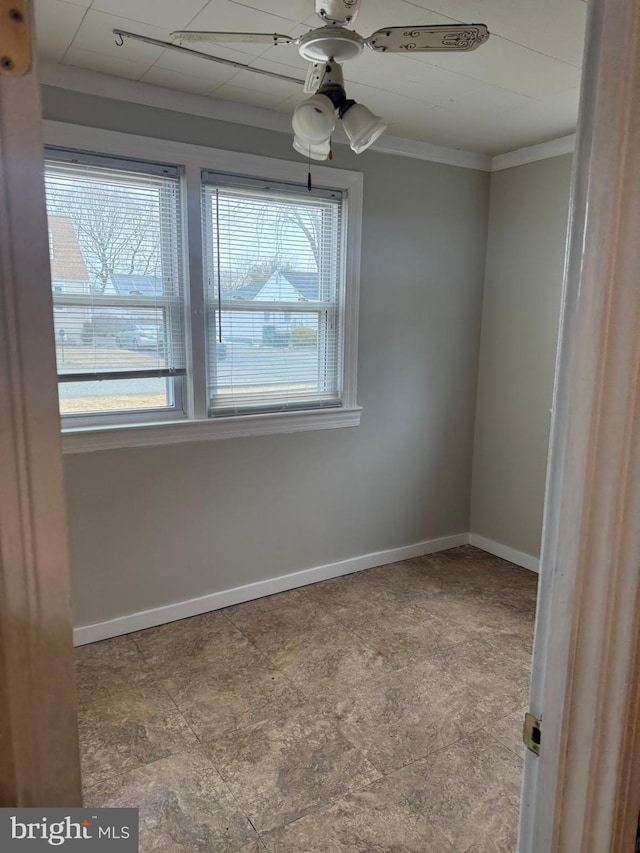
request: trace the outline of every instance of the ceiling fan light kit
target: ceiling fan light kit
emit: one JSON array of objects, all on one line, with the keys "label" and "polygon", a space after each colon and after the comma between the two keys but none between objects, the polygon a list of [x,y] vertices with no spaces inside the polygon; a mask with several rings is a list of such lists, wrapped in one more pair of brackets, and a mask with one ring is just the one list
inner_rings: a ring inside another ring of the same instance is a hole
[{"label": "ceiling fan light kit", "polygon": [[[335,128],[336,118],[341,119],[352,149],[355,153],[360,153],[368,148],[386,128],[384,122],[364,106],[346,97],[342,69],[338,62],[332,60],[324,63],[321,69],[314,69],[314,75],[320,75],[320,85],[315,93],[295,107],[292,123],[295,136],[293,145],[294,149],[317,160],[329,159],[331,155],[330,139]],[[308,153],[313,146],[313,155]]]},{"label": "ceiling fan light kit", "polygon": [[329,137],[324,142],[317,144],[306,143],[296,135],[294,135],[293,148],[299,153],[306,158],[314,160],[322,161],[330,159],[331,155],[331,142]]},{"label": "ceiling fan light kit", "polygon": [[[331,157],[331,136],[335,128],[336,115],[341,119],[354,153],[361,153],[371,146],[386,128],[385,122],[363,105],[346,97],[341,63],[358,58],[366,47],[377,53],[410,53],[468,51],[476,49],[487,41],[490,34],[485,24],[467,24],[423,25],[382,28],[366,38],[346,27],[354,21],[363,0],[315,0],[315,11],[324,24],[297,38],[277,33],[252,33],[193,31],[173,31],[172,38],[181,42],[236,43],[241,42],[277,45],[296,44],[300,55],[311,63],[303,89],[312,96],[296,106],[293,115],[294,149],[305,156],[320,160]],[[182,48],[187,53],[235,66],[241,64]],[[120,31],[113,31],[120,35],[145,41],[154,41],[146,37]],[[247,64],[246,70],[268,75],[272,72]],[[279,79],[285,75],[273,73]]]},{"label": "ceiling fan light kit", "polygon": [[335,128],[336,120],[335,108],[330,98],[325,94],[317,93],[296,106],[292,119],[293,132],[303,143],[311,145],[319,145],[329,140]]},{"label": "ceiling fan light kit", "polygon": [[343,88],[337,85],[332,84],[296,106],[292,121],[294,136],[293,146],[296,151],[312,159],[321,160],[329,159],[331,155],[331,136],[335,128],[336,114],[341,119],[352,149],[357,154],[361,153],[371,146],[386,129],[386,124],[365,106],[347,98]]},{"label": "ceiling fan light kit", "polygon": [[347,101],[344,108],[339,112],[346,133],[349,139],[351,149],[357,154],[361,153],[370,147],[386,129],[386,125],[382,119],[374,114],[364,105],[351,101]]}]

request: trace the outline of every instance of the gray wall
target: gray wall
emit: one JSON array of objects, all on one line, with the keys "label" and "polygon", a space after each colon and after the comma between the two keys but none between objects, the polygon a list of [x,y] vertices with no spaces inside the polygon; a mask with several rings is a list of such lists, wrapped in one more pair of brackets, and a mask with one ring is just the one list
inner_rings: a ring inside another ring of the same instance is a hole
[{"label": "gray wall", "polygon": [[473,469],[471,527],[472,532],[533,556],[539,556],[551,402],[562,284],[570,183],[571,154],[493,173],[491,183],[489,225],[479,372]]},{"label": "gray wall", "polygon": [[[345,146],[338,146],[333,165],[365,172],[359,353],[359,402],[364,408],[362,426],[353,429],[92,453],[65,458],[75,617],[76,625],[88,624],[329,562],[468,530],[473,436],[489,185],[489,174],[370,152],[355,157]],[[295,159],[287,135],[45,88],[45,118],[285,158]]]}]

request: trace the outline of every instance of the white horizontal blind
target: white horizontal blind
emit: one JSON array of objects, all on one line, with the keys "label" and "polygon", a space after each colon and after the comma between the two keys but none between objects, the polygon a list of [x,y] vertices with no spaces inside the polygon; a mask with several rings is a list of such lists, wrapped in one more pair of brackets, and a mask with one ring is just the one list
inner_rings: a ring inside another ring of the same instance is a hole
[{"label": "white horizontal blind", "polygon": [[341,402],[342,341],[342,307],[344,300],[342,192],[331,190],[309,190],[305,188],[207,172],[203,173],[203,212],[205,280],[207,284],[208,362],[210,413],[215,416],[259,412],[270,412],[338,406]]},{"label": "white horizontal blind", "polygon": [[102,413],[133,409],[173,408],[180,401],[175,378],[186,373],[180,196],[180,176],[177,167],[135,163],[72,152],[47,151],[45,169],[57,358],[62,413]]}]

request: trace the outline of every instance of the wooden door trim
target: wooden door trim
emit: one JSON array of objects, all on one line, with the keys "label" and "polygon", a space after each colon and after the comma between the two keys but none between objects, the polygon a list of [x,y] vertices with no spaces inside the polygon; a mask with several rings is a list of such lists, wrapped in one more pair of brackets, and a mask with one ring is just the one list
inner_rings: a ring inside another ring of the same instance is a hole
[{"label": "wooden door trim", "polygon": [[[43,182],[40,95],[34,67],[25,76],[0,76],[0,721],[0,806],[77,806],[81,803],[66,527],[46,215]],[[34,10],[30,1],[26,10],[32,23]]]},{"label": "wooden door trim", "polygon": [[541,759],[526,755],[520,851],[602,853],[633,850],[640,798],[638,773],[640,739],[638,729],[640,594],[640,213],[640,0],[591,0],[580,119],[578,129],[559,360],[556,380],[541,563],[542,595],[536,634],[531,710],[542,719]]}]

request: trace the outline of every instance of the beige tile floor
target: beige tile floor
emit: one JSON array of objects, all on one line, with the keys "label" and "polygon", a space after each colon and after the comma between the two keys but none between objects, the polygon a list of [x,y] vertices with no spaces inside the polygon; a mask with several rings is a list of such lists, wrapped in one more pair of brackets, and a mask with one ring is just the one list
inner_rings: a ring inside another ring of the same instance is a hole
[{"label": "beige tile floor", "polygon": [[77,650],[83,776],[87,806],[139,806],[142,853],[266,853],[471,853],[515,850],[522,756],[519,728],[527,701],[536,589],[535,575],[469,546],[358,573],[81,648]]}]

